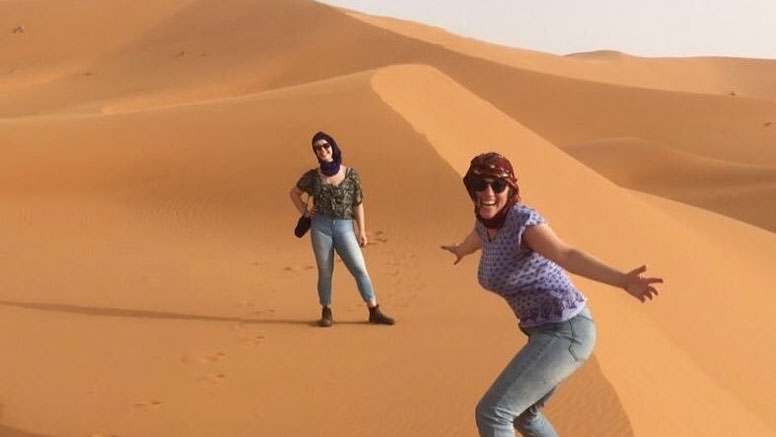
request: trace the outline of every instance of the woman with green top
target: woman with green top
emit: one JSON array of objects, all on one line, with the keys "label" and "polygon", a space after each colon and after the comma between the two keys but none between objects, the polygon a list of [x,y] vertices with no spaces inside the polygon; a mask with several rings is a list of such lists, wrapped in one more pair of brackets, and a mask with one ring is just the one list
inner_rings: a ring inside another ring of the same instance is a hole
[{"label": "woman with green top", "polygon": [[[317,288],[322,311],[319,325],[325,327],[333,326],[333,318],[331,309],[332,279],[334,264],[334,252],[337,252],[356,281],[359,291],[369,310],[369,323],[390,325],[394,325],[394,319],[383,313],[378,306],[361,248],[367,245],[368,239],[366,233],[362,190],[358,172],[354,169],[342,165],[342,154],[335,140],[325,132],[317,132],[312,139],[312,147],[320,166],[304,173],[290,192],[291,201],[300,213],[312,217],[311,232],[312,245],[316,260],[318,272]],[[302,197],[304,192],[313,198],[313,206],[310,211]]]}]

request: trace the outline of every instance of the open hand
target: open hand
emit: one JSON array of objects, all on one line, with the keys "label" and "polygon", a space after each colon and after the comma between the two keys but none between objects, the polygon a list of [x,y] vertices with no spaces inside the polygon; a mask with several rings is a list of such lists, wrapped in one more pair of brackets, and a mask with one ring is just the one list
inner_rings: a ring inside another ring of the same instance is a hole
[{"label": "open hand", "polygon": [[458,245],[443,245],[442,244],[441,249],[448,251],[455,255],[456,258],[454,262],[454,265],[459,263],[460,261],[464,256],[461,252]]},{"label": "open hand", "polygon": [[642,302],[646,302],[646,299],[652,300],[654,296],[658,296],[658,291],[652,284],[663,284],[663,278],[645,277],[641,275],[648,269],[644,264],[626,274],[625,284],[623,286],[624,290]]}]

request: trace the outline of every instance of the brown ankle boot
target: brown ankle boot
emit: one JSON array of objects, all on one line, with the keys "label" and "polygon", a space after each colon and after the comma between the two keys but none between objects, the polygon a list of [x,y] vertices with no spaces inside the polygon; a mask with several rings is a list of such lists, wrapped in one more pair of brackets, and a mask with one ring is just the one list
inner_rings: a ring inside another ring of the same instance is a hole
[{"label": "brown ankle boot", "polygon": [[330,308],[326,306],[325,305],[322,309],[321,319],[319,320],[318,325],[322,327],[331,327],[333,324],[333,320],[332,313]]},{"label": "brown ankle boot", "polygon": [[378,306],[372,307],[369,308],[369,324],[377,324],[392,325],[396,322],[394,319],[388,316],[381,311],[378,304]]}]

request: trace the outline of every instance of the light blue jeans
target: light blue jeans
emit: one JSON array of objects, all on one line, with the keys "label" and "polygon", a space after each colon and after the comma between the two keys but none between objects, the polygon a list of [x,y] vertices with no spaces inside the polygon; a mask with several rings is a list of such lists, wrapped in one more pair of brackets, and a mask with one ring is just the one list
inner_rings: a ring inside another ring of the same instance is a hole
[{"label": "light blue jeans", "polygon": [[320,304],[327,307],[331,304],[332,288],[332,280],[334,265],[334,254],[335,250],[355,279],[362,298],[368,304],[375,301],[375,297],[371,281],[367,271],[365,261],[354,230],[354,219],[335,219],[321,215],[314,215],[312,219],[311,232],[311,241],[316,260],[318,271],[318,279],[317,286]]},{"label": "light blue jeans", "polygon": [[548,324],[523,330],[528,336],[528,342],[509,363],[480,401],[475,409],[476,423],[481,437],[500,437],[515,436],[515,428],[525,437],[554,437],[558,435],[542,413],[541,409],[561,382],[579,368],[592,353],[596,335],[596,328],[589,311],[586,307],[580,314],[565,322]]}]

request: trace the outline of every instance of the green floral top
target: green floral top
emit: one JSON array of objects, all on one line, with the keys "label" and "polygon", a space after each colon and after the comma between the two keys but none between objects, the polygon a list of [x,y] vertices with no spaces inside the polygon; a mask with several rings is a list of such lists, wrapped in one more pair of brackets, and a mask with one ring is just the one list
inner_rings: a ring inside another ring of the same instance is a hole
[{"label": "green floral top", "polygon": [[354,219],[354,208],[363,202],[363,194],[359,175],[355,169],[348,167],[343,181],[337,185],[328,184],[322,181],[317,168],[307,171],[299,180],[296,186],[304,192],[313,197],[313,203],[316,213],[337,219]]}]

